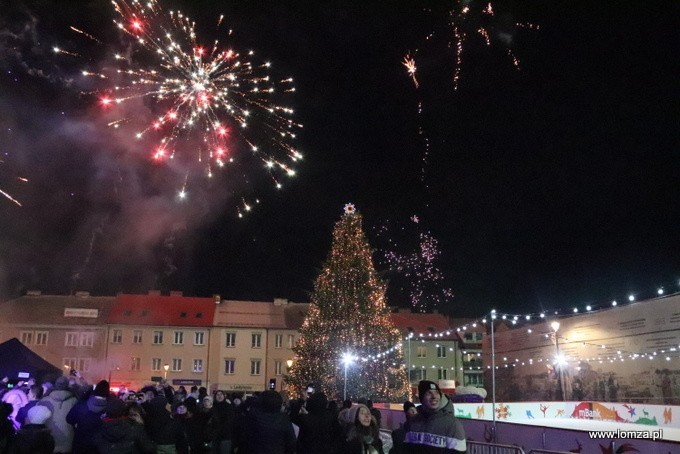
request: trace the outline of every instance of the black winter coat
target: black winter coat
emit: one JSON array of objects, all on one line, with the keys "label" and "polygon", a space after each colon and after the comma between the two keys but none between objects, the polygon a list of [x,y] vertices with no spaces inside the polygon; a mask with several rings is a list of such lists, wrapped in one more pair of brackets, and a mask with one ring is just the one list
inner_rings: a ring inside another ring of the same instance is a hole
[{"label": "black winter coat", "polygon": [[106,419],[98,432],[93,438],[93,444],[98,454],[130,454],[155,453],[155,447],[145,432],[144,427],[130,420],[126,417],[112,419]]},{"label": "black winter coat", "polygon": [[248,448],[246,452],[249,454],[291,454],[295,453],[296,445],[296,440],[294,430],[291,422],[289,418],[286,414],[278,412],[274,413],[264,412],[258,409],[253,409],[246,415],[245,438],[245,444]]},{"label": "black winter coat", "polygon": [[94,449],[94,445],[92,441],[92,436],[100,429],[103,424],[101,417],[106,408],[106,398],[91,395],[87,400],[78,402],[69,412],[66,417],[66,421],[74,427],[74,434],[72,454],[87,454],[92,453]]},{"label": "black winter coat", "polygon": [[25,424],[17,433],[13,444],[9,450],[9,454],[52,454],[55,446],[55,441],[48,428],[43,424]]}]

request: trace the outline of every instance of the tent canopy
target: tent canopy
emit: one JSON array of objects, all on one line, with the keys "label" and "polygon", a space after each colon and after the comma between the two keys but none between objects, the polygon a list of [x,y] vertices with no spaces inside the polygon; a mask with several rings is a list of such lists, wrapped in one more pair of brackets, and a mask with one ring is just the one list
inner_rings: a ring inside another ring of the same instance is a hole
[{"label": "tent canopy", "polygon": [[0,344],[0,379],[7,377],[11,380],[19,378],[19,373],[24,372],[30,374],[30,377],[40,379],[49,374],[61,375],[61,370],[45,360],[23,344],[17,338],[13,338]]}]

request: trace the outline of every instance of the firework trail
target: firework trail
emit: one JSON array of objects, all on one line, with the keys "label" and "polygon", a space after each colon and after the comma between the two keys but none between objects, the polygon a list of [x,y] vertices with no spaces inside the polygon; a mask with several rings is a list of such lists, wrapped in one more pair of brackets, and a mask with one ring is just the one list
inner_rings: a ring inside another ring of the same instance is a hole
[{"label": "firework trail", "polygon": [[[257,63],[253,61],[254,51],[243,53],[222,45],[217,39],[208,45],[202,44],[197,35],[194,22],[180,12],[163,10],[157,1],[146,2],[118,0],[112,2],[118,15],[115,26],[131,39],[130,48],[114,55],[116,66],[82,71],[82,75],[101,87],[90,93],[96,95],[102,108],[115,112],[118,105],[128,103],[133,111],[127,115],[109,122],[109,126],[117,128],[136,123],[138,118],[148,116],[139,114],[137,99],[152,104],[152,110],[160,113],[135,132],[143,147],[148,147],[150,159],[158,163],[173,160],[186,166],[178,197],[185,198],[188,176],[196,165],[207,177],[212,177],[214,170],[233,164],[244,164],[254,158],[268,173],[275,187],[281,190],[284,177],[293,177],[296,172],[294,166],[304,156],[294,147],[295,131],[303,126],[293,120],[293,109],[277,102],[295,90],[292,78],[276,79],[269,75],[270,62]],[[77,56],[78,52],[55,46],[54,51],[67,57]],[[74,32],[97,43],[102,41],[76,27],[70,27]],[[250,205],[244,202],[239,215]],[[224,19],[221,15],[217,23],[219,29]]]},{"label": "firework trail", "polygon": [[[9,193],[2,189],[0,189],[0,195],[4,196],[5,198],[16,205],[20,207],[23,205]],[[16,181],[20,181],[23,183],[27,183],[28,181],[29,180],[23,177],[16,177]],[[0,159],[0,164],[4,164],[5,162],[4,160]]]},{"label": "firework trail", "polygon": [[[461,76],[461,69],[463,56],[467,43],[476,36],[480,37],[488,48],[498,42],[506,47],[506,51],[515,69],[520,70],[520,60],[513,52],[510,46],[514,34],[518,29],[539,30],[539,26],[534,24],[517,22],[507,26],[496,19],[495,11],[492,2],[480,2],[473,0],[459,0],[448,12],[449,19],[446,25],[447,30],[445,35],[449,37],[448,48],[453,49],[454,59],[454,69],[451,78],[454,90],[458,89]],[[417,70],[416,57],[418,50],[412,53],[407,53],[403,62],[407,69],[407,73],[413,81],[416,88],[420,85],[415,76]],[[426,36],[426,41],[430,41],[435,36],[435,32],[431,32]]]},{"label": "firework trail", "polygon": [[[379,249],[380,257],[379,261],[393,274],[401,279],[393,279],[391,283],[400,286],[399,292],[408,294],[410,306],[420,312],[426,312],[440,307],[453,297],[453,291],[443,285],[445,278],[444,274],[438,265],[441,254],[438,241],[430,232],[421,230],[419,216],[413,215],[410,219],[409,227],[395,227],[393,222],[388,221],[375,229],[378,237],[386,241],[388,246]],[[414,246],[414,239],[418,240]]]}]

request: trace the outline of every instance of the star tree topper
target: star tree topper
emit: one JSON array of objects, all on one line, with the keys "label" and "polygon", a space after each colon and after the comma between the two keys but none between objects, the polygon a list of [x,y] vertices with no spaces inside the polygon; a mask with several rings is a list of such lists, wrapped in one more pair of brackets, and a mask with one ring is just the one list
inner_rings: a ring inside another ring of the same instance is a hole
[{"label": "star tree topper", "polygon": [[355,205],[351,203],[347,203],[344,207],[344,214],[347,215],[352,215],[356,213],[356,209]]}]

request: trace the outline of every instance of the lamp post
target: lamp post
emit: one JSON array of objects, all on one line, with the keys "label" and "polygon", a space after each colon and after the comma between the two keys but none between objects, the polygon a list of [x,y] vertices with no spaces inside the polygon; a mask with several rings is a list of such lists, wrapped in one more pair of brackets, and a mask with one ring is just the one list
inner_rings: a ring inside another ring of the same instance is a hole
[{"label": "lamp post", "polygon": [[564,364],[564,360],[562,357],[559,347],[559,342],[558,331],[561,324],[557,321],[553,321],[550,325],[554,332],[556,351],[556,358],[555,365],[558,369],[557,370],[557,376],[558,388],[559,392],[558,397],[559,400],[564,401],[565,397],[563,387],[562,372],[562,368]]},{"label": "lamp post", "polygon": [[164,371],[164,379],[167,380],[167,374],[170,366],[166,362],[163,367]]},{"label": "lamp post", "polygon": [[[290,372],[290,370],[294,362],[294,360],[293,359],[289,359],[286,361],[287,369],[287,374],[291,373]],[[288,378],[288,375],[286,375],[282,381],[281,379],[281,392],[288,388],[287,387],[286,379]],[[284,384],[284,382],[286,386],[284,389]]]},{"label": "lamp post", "polygon": [[352,354],[348,353],[344,353],[343,356],[342,361],[344,365],[344,383],[343,400],[347,400],[347,370],[349,365],[353,362],[354,358]]}]

